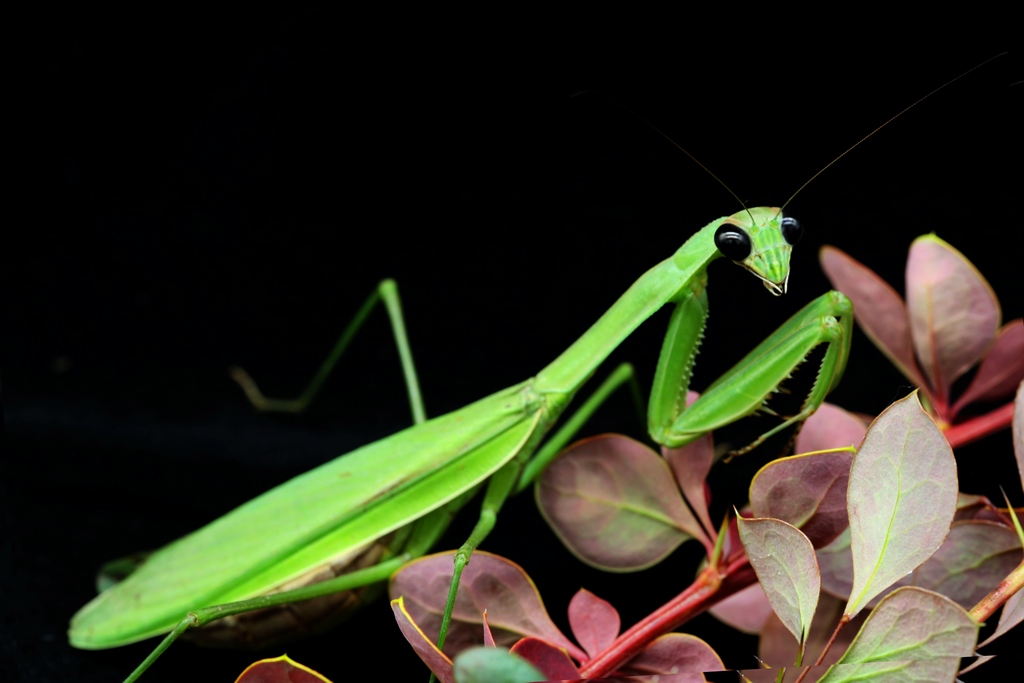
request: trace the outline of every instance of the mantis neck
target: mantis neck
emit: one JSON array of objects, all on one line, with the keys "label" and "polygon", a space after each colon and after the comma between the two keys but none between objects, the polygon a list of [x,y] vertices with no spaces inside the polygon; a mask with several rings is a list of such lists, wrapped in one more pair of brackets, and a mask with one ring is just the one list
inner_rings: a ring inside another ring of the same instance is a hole
[{"label": "mantis neck", "polygon": [[533,389],[539,393],[575,393],[616,348],[643,322],[666,304],[677,299],[682,293],[703,289],[707,282],[706,270],[709,263],[721,255],[714,244],[714,232],[725,218],[721,218],[704,227],[685,242],[675,254],[644,273],[583,335],[536,376]]}]

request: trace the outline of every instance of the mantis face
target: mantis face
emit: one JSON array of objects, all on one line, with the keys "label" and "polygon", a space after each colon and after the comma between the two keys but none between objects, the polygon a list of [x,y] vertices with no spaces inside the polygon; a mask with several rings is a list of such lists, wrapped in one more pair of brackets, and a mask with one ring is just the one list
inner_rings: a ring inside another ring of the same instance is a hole
[{"label": "mantis face", "polygon": [[798,242],[803,231],[796,219],[783,216],[779,207],[757,207],[736,213],[723,220],[715,235],[715,244],[721,253],[757,276],[771,293],[777,296],[786,292],[789,273],[789,263],[792,246]]}]

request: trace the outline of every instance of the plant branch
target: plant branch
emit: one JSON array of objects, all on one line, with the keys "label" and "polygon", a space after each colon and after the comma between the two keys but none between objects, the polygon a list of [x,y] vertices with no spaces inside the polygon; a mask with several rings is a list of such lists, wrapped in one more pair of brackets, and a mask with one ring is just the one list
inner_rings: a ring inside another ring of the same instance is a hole
[{"label": "plant branch", "polygon": [[724,575],[713,565],[702,570],[693,584],[673,599],[623,633],[607,648],[584,665],[579,672],[587,678],[601,678],[607,676],[635,656],[654,639],[671,631],[709,608],[721,600],[754,583],[756,576],[751,566],[745,561],[735,570],[728,570]]},{"label": "plant branch", "polygon": [[985,622],[989,617],[1013,595],[1024,586],[1024,561],[1001,581],[997,587],[974,606],[969,612],[972,618],[980,624]]},{"label": "plant branch", "polygon": [[824,660],[831,648],[840,631],[850,620],[848,615],[844,614],[837,625],[833,633],[815,662],[812,666],[805,667],[798,678],[796,679],[795,683],[801,683],[808,674],[812,668],[820,666]]},{"label": "plant branch", "polygon": [[988,413],[951,426],[943,432],[951,447],[956,448],[971,442],[1007,427],[1011,424],[1015,404],[1011,402]]}]

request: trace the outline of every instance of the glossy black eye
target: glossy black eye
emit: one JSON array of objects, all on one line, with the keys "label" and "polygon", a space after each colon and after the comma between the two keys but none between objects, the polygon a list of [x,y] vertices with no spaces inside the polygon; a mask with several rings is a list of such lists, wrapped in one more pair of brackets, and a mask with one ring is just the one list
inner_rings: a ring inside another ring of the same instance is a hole
[{"label": "glossy black eye", "polygon": [[740,228],[730,224],[723,224],[716,231],[714,240],[717,248],[726,257],[734,261],[741,261],[749,256],[751,249],[751,243],[748,234]]},{"label": "glossy black eye", "polygon": [[803,235],[803,229],[798,220],[791,217],[783,217],[781,221],[781,231],[783,236],[787,243],[791,245],[797,244]]}]

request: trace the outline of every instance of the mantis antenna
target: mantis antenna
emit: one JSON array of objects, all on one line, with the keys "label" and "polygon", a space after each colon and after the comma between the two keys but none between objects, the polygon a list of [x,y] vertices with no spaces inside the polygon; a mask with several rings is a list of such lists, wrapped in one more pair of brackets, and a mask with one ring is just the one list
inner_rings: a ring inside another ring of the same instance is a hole
[{"label": "mantis antenna", "polygon": [[911,109],[948,86],[1007,53],[1004,51],[986,60],[937,87],[914,102],[878,126],[832,160],[802,184],[780,208],[779,213],[812,181],[862,143]]},{"label": "mantis antenna", "polygon": [[739,196],[723,181],[694,156],[669,136],[645,118],[634,111],[625,105],[599,91],[580,91],[570,95],[570,97],[574,97],[586,94],[595,94],[604,97],[612,103],[618,106],[641,121],[652,129],[674,146],[685,154],[695,163],[713,178],[731,195],[736,199],[751,218],[752,222],[756,222],[750,213],[749,209]]}]

